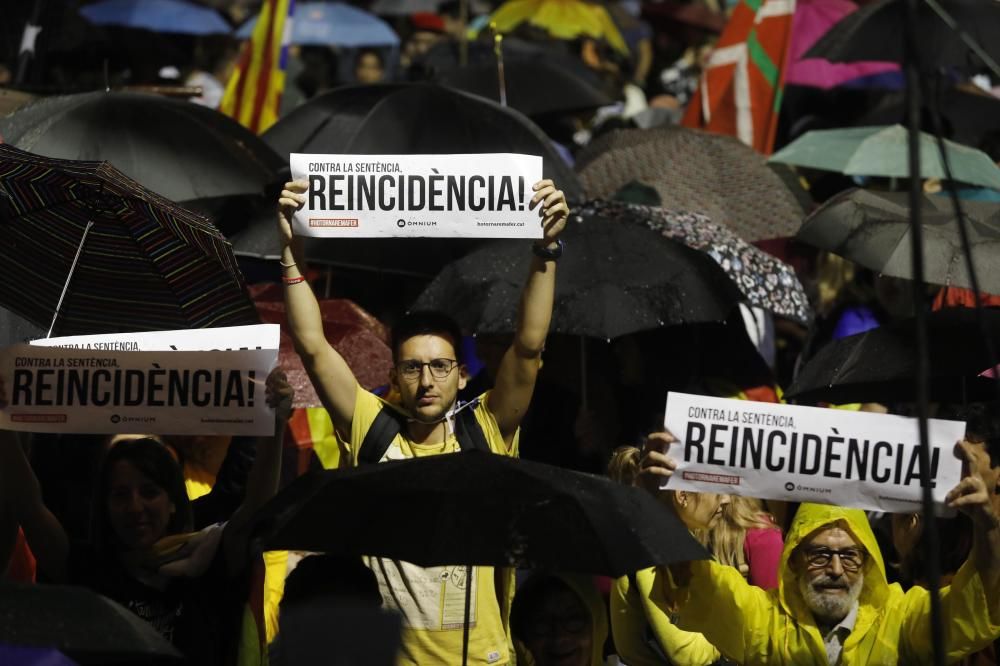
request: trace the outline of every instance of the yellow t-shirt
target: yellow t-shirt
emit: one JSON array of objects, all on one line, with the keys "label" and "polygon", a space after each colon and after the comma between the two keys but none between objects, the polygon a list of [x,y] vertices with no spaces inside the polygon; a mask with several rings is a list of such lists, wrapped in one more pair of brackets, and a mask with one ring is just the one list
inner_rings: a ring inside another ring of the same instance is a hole
[{"label": "yellow t-shirt", "polygon": [[[423,568],[403,561],[369,557],[365,562],[376,574],[385,605],[403,616],[403,647],[398,664],[420,666],[461,663],[467,570],[464,565]],[[511,663],[505,617],[496,593],[494,568],[478,566],[473,568],[473,583],[471,599],[468,664],[499,666]],[[345,464],[355,465],[361,445],[377,414],[387,403],[359,386],[349,442],[345,442],[347,448]],[[425,445],[413,443],[402,431],[393,441],[380,461],[405,459],[458,452],[460,446],[454,434],[449,434],[444,443]],[[487,408],[485,395],[475,408],[475,416],[494,454],[517,456],[517,434],[508,450],[495,419]]]}]

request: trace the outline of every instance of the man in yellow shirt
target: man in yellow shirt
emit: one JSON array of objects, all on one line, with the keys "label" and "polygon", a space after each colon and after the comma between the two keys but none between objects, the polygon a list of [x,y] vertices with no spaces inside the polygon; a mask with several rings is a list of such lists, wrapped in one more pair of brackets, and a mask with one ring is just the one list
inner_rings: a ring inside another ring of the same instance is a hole
[{"label": "man in yellow shirt", "polygon": [[[291,216],[305,201],[306,182],[287,183],[280,197],[279,229],[288,317],[297,352],[347,449],[345,458],[354,466],[371,450],[364,439],[383,409],[398,409],[400,428],[376,462],[456,452],[462,445],[455,433],[456,422],[467,420],[458,411],[470,408],[491,452],[502,455],[516,455],[518,427],[530,402],[551,317],[554,295],[556,262],[563,248],[559,239],[569,212],[563,194],[545,179],[535,184],[531,208],[539,207],[544,238],[532,245],[533,258],[521,302],[514,338],[501,363],[494,386],[476,403],[457,407],[457,395],[468,379],[459,353],[460,333],[454,323],[439,313],[413,313],[397,324],[393,336],[394,366],[388,379],[399,403],[393,406],[361,388],[346,362],[325,339],[317,300],[302,276],[296,259],[301,256],[291,230]],[[423,568],[404,562],[372,557],[367,563],[377,576],[385,604],[402,614],[404,628],[402,664],[460,664],[462,656],[466,586],[471,585],[468,663],[492,666],[511,663],[508,634],[509,585],[489,567],[454,566]],[[400,511],[419,512],[420,507],[399,507]]]}]

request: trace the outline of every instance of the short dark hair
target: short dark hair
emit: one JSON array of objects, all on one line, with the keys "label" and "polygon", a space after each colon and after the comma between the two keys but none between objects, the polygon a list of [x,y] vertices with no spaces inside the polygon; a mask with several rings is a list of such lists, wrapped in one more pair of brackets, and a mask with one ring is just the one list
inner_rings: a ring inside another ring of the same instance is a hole
[{"label": "short dark hair", "polygon": [[418,335],[437,335],[450,338],[455,349],[456,359],[459,363],[463,362],[461,329],[456,321],[451,317],[443,312],[430,310],[408,312],[393,326],[391,336],[391,345],[394,362],[398,361],[398,354],[401,344],[407,340]]},{"label": "short dark hair", "polygon": [[117,543],[108,513],[107,502],[110,493],[111,472],[116,463],[124,461],[134,466],[139,472],[165,491],[175,508],[167,526],[166,535],[183,533],[192,530],[193,518],[182,469],[163,443],[152,438],[119,441],[106,454],[100,470],[98,492],[95,497],[97,504],[95,515],[95,544],[102,553],[109,554],[114,551]]}]

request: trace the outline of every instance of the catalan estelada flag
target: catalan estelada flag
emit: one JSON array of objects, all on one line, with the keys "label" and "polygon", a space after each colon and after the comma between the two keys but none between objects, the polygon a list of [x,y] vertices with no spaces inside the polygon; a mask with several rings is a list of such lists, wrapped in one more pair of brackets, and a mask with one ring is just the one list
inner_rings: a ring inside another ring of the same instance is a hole
[{"label": "catalan estelada flag", "polygon": [[764,154],[770,154],[773,148],[788,57],[795,0],[741,0],[734,9],[727,25],[706,64],[699,87],[689,105],[682,125],[733,136]]},{"label": "catalan estelada flag", "polygon": [[277,120],[279,106],[285,82],[285,76],[295,0],[265,0],[250,40],[243,45],[238,62],[228,82],[219,110],[233,118],[256,133],[262,133]]}]

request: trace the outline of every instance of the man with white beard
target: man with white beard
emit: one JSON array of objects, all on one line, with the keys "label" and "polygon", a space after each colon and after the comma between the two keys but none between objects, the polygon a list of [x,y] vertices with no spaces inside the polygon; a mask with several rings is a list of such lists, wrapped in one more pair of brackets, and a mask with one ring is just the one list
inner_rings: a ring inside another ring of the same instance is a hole
[{"label": "man with white beard", "polygon": [[[650,600],[677,618],[676,625],[683,630],[703,633],[725,658],[743,665],[845,665],[932,664],[929,591],[917,585],[905,591],[899,584],[887,584],[883,559],[864,511],[827,505],[801,504],[786,538],[779,573],[779,589],[766,591],[748,584],[737,570],[709,560],[659,567]],[[953,663],[1000,638],[1000,520],[993,504],[993,485],[987,485],[979,473],[968,474],[946,497],[947,506],[966,512],[974,524],[973,549],[949,585],[941,589],[941,611],[946,662]],[[646,447],[642,473],[668,478],[677,465],[662,452]],[[966,447],[958,447],[955,453],[970,463]]]}]

